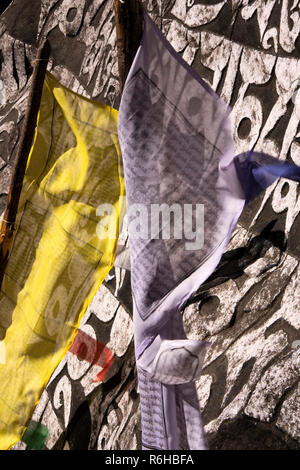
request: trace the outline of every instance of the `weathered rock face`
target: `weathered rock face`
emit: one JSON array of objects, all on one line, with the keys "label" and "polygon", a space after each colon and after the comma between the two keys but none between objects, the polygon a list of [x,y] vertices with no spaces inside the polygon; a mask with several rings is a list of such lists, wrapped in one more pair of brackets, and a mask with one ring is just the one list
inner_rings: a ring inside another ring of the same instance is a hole
[{"label": "weathered rock face", "polygon": [[[296,183],[282,179],[274,184],[245,210],[218,268],[187,306],[183,314],[189,337],[206,339],[212,344],[205,362],[202,376],[197,385],[210,449],[300,449],[300,400],[299,377],[300,316],[298,310],[300,299],[300,267],[299,263],[300,203],[299,188]],[[297,1],[268,2],[235,0],[214,2],[187,0],[147,0],[145,6],[173,46],[232,107],[231,119],[237,153],[253,148],[300,164],[299,129],[300,112],[298,90],[300,82],[300,15]],[[67,86],[79,93],[118,107],[119,95],[115,40],[114,15],[111,0],[13,0],[1,3],[0,32],[0,213],[4,208],[11,170],[25,108],[29,81],[37,45],[42,36],[48,36],[53,50],[49,69]],[[93,382],[98,367],[67,353],[52,377],[33,416],[51,430],[45,446],[49,449],[140,449],[139,399],[134,364],[130,272],[115,267],[99,290],[83,319],[80,329],[106,344],[114,352],[116,359],[106,382],[101,384]],[[19,443],[16,448],[26,448],[25,444]]]}]

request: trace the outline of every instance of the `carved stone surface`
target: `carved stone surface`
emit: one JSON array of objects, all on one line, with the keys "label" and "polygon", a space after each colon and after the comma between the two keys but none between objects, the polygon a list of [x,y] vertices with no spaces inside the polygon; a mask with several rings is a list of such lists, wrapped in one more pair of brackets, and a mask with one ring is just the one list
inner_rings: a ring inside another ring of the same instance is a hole
[{"label": "carved stone surface", "polygon": [[[299,345],[300,256],[300,192],[296,183],[282,179],[274,184],[245,209],[219,266],[183,311],[186,333],[193,338],[206,338],[211,344],[197,388],[210,449],[300,449]],[[237,153],[252,148],[300,164],[299,129],[300,101],[297,91],[300,86],[300,9],[298,0],[266,1],[234,0],[214,2],[202,0],[146,0],[144,5],[173,46],[232,108],[231,119]],[[31,72],[38,43],[44,35],[50,39],[52,54],[49,70],[64,84],[79,93],[118,107],[119,93],[114,16],[111,0],[12,0],[1,3],[0,34],[0,214],[4,208],[12,166],[25,109]],[[42,421],[51,431],[44,447],[50,449],[140,449],[139,399],[134,364],[130,284],[130,272],[115,266],[109,274],[83,318],[81,329],[107,345],[114,352],[115,360],[105,382],[93,382],[100,366],[89,364],[68,352],[56,369],[33,415],[33,419]],[[14,448],[25,449],[26,445],[20,442]]]}]

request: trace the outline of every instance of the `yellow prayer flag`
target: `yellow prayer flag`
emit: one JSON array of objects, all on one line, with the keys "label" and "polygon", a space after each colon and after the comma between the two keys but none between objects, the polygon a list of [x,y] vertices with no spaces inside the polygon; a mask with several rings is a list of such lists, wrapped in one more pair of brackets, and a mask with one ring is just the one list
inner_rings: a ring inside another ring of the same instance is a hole
[{"label": "yellow prayer flag", "polygon": [[[47,72],[40,107],[35,138],[29,157],[18,210],[15,234],[0,293],[0,335],[1,349],[0,372],[0,449],[8,449],[21,438],[30,420],[33,411],[52,373],[73,342],[84,312],[113,264],[120,224],[125,209],[123,204],[125,192],[117,130],[117,111],[107,106],[80,96],[61,85],[51,74]],[[107,221],[107,212],[99,210],[99,206],[113,208],[111,215],[113,229],[108,230],[109,237],[99,237],[104,231],[103,220]]]}]

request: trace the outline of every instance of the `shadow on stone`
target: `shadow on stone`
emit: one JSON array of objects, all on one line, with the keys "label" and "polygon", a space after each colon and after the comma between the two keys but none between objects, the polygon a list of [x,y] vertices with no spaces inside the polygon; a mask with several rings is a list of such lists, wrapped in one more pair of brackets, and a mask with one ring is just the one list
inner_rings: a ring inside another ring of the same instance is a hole
[{"label": "shadow on stone", "polygon": [[199,290],[187,303],[184,307],[191,303],[197,302],[203,300],[206,296],[205,292],[209,289],[225,282],[239,277],[244,273],[244,269],[253,263],[258,259],[263,257],[267,251],[272,245],[284,252],[286,248],[285,237],[283,232],[279,231],[272,232],[272,229],[277,221],[275,220],[268,224],[260,234],[251,239],[246,246],[225,252],[222,257],[218,266],[208,279],[203,283]]},{"label": "shadow on stone", "polygon": [[0,6],[0,16],[3,13],[10,4],[13,1],[11,0],[2,0]]},{"label": "shadow on stone", "polygon": [[300,448],[299,444],[295,441],[270,424],[258,422],[243,415],[230,422],[228,421],[223,423],[216,434],[206,436],[208,437],[209,450],[299,450]]},{"label": "shadow on stone", "polygon": [[91,433],[91,417],[89,407],[87,401],[84,401],[78,408],[75,413],[70,422],[67,428],[65,437],[69,444],[71,450],[88,450],[89,446],[90,439]]}]

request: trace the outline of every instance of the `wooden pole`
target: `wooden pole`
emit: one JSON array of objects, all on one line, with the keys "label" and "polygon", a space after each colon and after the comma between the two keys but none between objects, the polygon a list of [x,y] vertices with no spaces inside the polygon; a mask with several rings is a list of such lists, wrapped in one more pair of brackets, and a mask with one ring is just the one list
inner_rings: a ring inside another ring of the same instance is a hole
[{"label": "wooden pole", "polygon": [[134,58],[140,43],[143,27],[143,10],[139,0],[114,0],[115,20],[116,26],[118,62],[121,91],[122,93],[126,79]]},{"label": "wooden pole", "polygon": [[0,289],[1,287],[4,273],[13,237],[13,233],[22,186],[28,158],[33,141],[44,81],[50,54],[50,44],[46,39],[38,49],[33,72],[28,104],[26,111],[20,139],[16,156],[6,207],[2,221],[0,232]]}]

